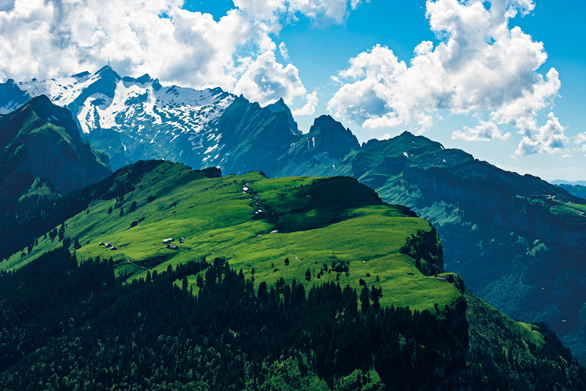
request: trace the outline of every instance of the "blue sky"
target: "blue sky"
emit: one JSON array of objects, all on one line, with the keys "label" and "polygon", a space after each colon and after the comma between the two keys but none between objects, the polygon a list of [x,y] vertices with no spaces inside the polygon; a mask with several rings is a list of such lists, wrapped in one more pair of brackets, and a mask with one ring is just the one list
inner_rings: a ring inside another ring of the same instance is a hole
[{"label": "blue sky", "polygon": [[389,138],[408,130],[441,142],[447,147],[460,148],[499,167],[553,179],[586,180],[586,122],[585,97],[586,51],[582,50],[586,29],[582,19],[586,11],[585,1],[519,0],[469,1],[449,0],[410,1],[378,0],[157,0],[88,0],[82,1],[0,0],[0,81],[65,76],[85,70],[96,71],[109,57],[119,74],[137,76],[148,73],[164,83],[201,88],[218,86],[264,105],[283,97],[292,109],[302,131],[307,132],[316,116],[328,113],[351,129],[362,143],[372,138]]}]

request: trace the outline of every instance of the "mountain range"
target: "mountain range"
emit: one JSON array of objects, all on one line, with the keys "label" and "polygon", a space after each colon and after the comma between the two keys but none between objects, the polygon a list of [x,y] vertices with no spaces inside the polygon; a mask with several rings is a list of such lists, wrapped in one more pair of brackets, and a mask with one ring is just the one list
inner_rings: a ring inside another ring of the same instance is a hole
[{"label": "mountain range", "polygon": [[529,325],[513,320],[470,293],[459,276],[443,271],[442,245],[434,228],[405,207],[385,204],[374,191],[351,177],[298,177],[269,179],[260,172],[222,176],[218,169],[193,170],[182,164],[150,159],[129,165],[103,180],[66,195],[43,210],[32,211],[30,222],[17,221],[15,226],[37,225],[44,221],[54,228],[41,235],[33,246],[0,263],[0,327],[11,332],[0,333],[0,388],[25,389],[40,383],[47,388],[73,390],[82,378],[89,388],[181,389],[316,390],[349,389],[369,390],[396,389],[453,390],[530,389],[535,385],[548,389],[584,389],[586,371],[544,323]]},{"label": "mountain range", "polygon": [[21,83],[10,81],[0,85],[0,114],[6,114],[37,96],[46,95],[55,103],[70,110],[79,127],[81,136],[95,148],[108,156],[113,170],[140,160],[161,159],[184,163],[196,170],[215,165],[225,174],[242,174],[253,171],[261,171],[270,178],[297,176],[349,176],[374,189],[384,202],[406,206],[433,224],[442,241],[446,269],[460,274],[470,289],[506,314],[525,322],[546,321],[582,361],[586,362],[586,271],[582,264],[586,242],[586,202],[568,188],[554,186],[536,177],[504,171],[461,150],[449,149],[427,138],[406,132],[390,140],[372,140],[361,145],[351,131],[329,116],[318,117],[307,134],[300,132],[289,109],[283,101],[264,107],[216,88],[201,91],[175,86],[165,87],[147,74],[139,78],[120,77],[108,66],[93,74],[82,73],[69,78]]}]

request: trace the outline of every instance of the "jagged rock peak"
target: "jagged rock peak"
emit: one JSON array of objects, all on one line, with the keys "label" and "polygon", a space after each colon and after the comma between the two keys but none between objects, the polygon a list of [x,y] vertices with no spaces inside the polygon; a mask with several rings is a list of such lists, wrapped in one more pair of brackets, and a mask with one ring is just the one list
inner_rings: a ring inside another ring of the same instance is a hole
[{"label": "jagged rock peak", "polygon": [[310,129],[309,133],[304,136],[313,147],[317,147],[316,151],[327,151],[330,158],[340,158],[352,150],[356,150],[360,149],[360,145],[355,135],[350,130],[345,128],[341,123],[336,121],[330,115],[322,115],[314,120],[314,123]]},{"label": "jagged rock peak", "polygon": [[71,77],[78,79],[80,79],[88,76],[91,74],[87,71],[85,71],[72,75]]},{"label": "jagged rock peak", "polygon": [[121,80],[122,78],[108,65],[106,65],[96,72],[96,75],[100,75],[103,78],[110,78],[116,80]]},{"label": "jagged rock peak", "polygon": [[123,77],[122,80],[125,82],[139,83],[142,84],[147,83],[152,81],[154,82],[159,80],[153,80],[149,74],[148,73],[136,78],[135,78],[128,76]]},{"label": "jagged rock peak", "polygon": [[289,125],[294,134],[299,135],[301,134],[298,128],[298,125],[294,119],[292,113],[290,109],[286,104],[282,97],[276,102],[266,106],[272,113],[283,112],[287,114],[288,120]]},{"label": "jagged rock peak", "polygon": [[359,143],[355,135],[351,131],[350,129],[346,129],[341,123],[335,120],[329,115],[322,115],[314,120],[314,123],[310,129],[309,133],[317,132],[326,135],[330,135],[334,137],[339,138],[346,140],[353,149],[359,149],[360,147]]}]

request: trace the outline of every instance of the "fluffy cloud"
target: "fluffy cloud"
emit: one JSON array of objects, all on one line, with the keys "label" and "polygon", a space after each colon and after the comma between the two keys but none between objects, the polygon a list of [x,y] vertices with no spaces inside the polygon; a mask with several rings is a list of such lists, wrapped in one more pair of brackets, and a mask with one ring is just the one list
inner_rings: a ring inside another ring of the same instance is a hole
[{"label": "fluffy cloud", "polygon": [[576,144],[582,144],[580,148],[574,149],[574,151],[586,152],[586,132],[582,132],[584,133],[579,133],[578,135],[574,137],[572,141]]},{"label": "fluffy cloud", "polygon": [[341,24],[348,15],[350,11],[356,9],[360,4],[362,0],[257,0],[234,0],[234,4],[245,13],[251,16],[269,30],[274,32],[279,30],[282,22],[290,19],[294,19],[296,14],[302,14],[316,21],[330,21]]},{"label": "fluffy cloud", "polygon": [[573,141],[578,144],[586,143],[586,132],[582,132],[584,133],[579,133],[574,139]]},{"label": "fluffy cloud", "polygon": [[470,128],[466,127],[461,131],[455,131],[452,135],[452,139],[462,139],[470,141],[488,141],[496,139],[497,140],[504,140],[508,139],[511,135],[511,133],[502,134],[495,123],[490,121],[486,122],[481,120],[480,123],[474,128]]},{"label": "fluffy cloud", "polygon": [[152,0],[145,2],[141,0],[86,0],[82,1],[42,0],[17,0],[13,10],[0,13],[0,79],[11,78],[21,80],[33,77],[40,78],[61,76],[99,68],[110,58],[115,69],[124,74],[140,74],[148,72],[168,82],[181,82],[191,85],[205,86],[218,85],[228,88],[234,85],[236,66],[234,56],[239,46],[258,38],[258,33],[247,19],[237,10],[232,10],[217,22],[210,15],[182,10],[180,1]]},{"label": "fluffy cloud", "polygon": [[557,117],[556,118],[552,112],[548,116],[549,118],[546,124],[541,127],[535,132],[524,136],[515,153],[515,156],[521,156],[539,153],[558,153],[565,152],[566,144],[568,140],[564,133],[564,128],[560,123]]},{"label": "fluffy cloud", "polygon": [[290,64],[284,67],[280,63],[276,62],[274,51],[266,51],[247,67],[246,71],[240,78],[235,87],[235,93],[245,95],[250,99],[264,105],[283,97],[291,104],[290,100],[296,97],[305,95],[306,90],[298,76],[298,69]]},{"label": "fluffy cloud", "polygon": [[293,110],[292,114],[296,116],[306,116],[313,115],[318,104],[319,100],[317,96],[317,91],[315,91],[310,94],[307,94],[305,98],[306,98],[307,102],[302,108],[295,110]]},{"label": "fluffy cloud", "polygon": [[[560,84],[558,72],[552,67],[545,77],[536,71],[547,59],[542,43],[534,41],[518,27],[508,29],[509,20],[519,14],[526,14],[534,8],[532,0],[493,0],[488,9],[482,0],[461,1],[455,0],[427,0],[427,14],[431,29],[440,41],[437,45],[425,40],[415,48],[414,55],[409,64],[399,60],[389,48],[378,45],[350,60],[350,67],[338,73],[338,78],[343,84],[328,104],[328,109],[335,114],[369,128],[394,127],[407,124],[417,124],[422,132],[431,126],[431,114],[445,109],[455,114],[480,114],[477,128],[454,132],[453,137],[471,140],[507,139],[511,134],[503,134],[497,129],[497,124],[509,124],[517,127],[524,137],[517,153],[557,152],[556,143],[543,142],[543,127],[539,128],[536,119],[539,111],[551,105],[559,93]],[[490,120],[482,120],[482,113],[489,113]]]},{"label": "fluffy cloud", "polygon": [[290,60],[288,50],[286,46],[285,42],[281,42],[281,43],[279,46],[279,50],[283,58],[288,61]]},{"label": "fluffy cloud", "polygon": [[14,0],[0,0],[0,11],[6,11],[11,10],[14,6]]},{"label": "fluffy cloud", "polygon": [[[341,22],[361,1],[333,0],[234,0],[235,7],[219,20],[214,20],[212,15],[182,9],[183,0],[35,0],[0,0],[0,82],[9,78],[19,80],[42,79],[69,75],[86,70],[93,71],[98,69],[110,59],[113,68],[122,75],[140,75],[147,73],[159,78],[163,83],[173,83],[200,88],[221,86],[224,90],[243,92],[247,98],[263,103],[283,97],[289,102],[307,94],[299,78],[297,68],[291,64],[284,66],[276,62],[274,54],[277,47],[269,36],[298,15],[304,15],[317,21]],[[286,46],[281,47],[286,59]]]}]

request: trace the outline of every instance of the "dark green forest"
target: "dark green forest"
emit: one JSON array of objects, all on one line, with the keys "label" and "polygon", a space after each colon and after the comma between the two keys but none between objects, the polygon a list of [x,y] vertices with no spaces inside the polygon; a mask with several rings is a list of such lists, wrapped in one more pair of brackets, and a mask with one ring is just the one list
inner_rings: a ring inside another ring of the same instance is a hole
[{"label": "dark green forest", "polygon": [[[569,348],[565,347],[552,330],[543,322],[530,326],[531,333],[519,328],[519,324],[479,299],[468,291],[465,296],[468,304],[468,312],[470,343],[469,357],[472,382],[472,390],[497,390],[501,391],[526,390],[536,391],[549,390],[563,391],[578,390],[585,390],[586,371],[577,359],[572,356]],[[540,338],[530,338],[534,331],[539,331]]]},{"label": "dark green forest", "polygon": [[100,182],[89,185],[60,198],[47,198],[39,197],[23,199],[15,208],[10,208],[0,205],[0,236],[11,239],[5,241],[0,249],[0,260],[7,258],[16,252],[26,248],[31,249],[40,237],[73,216],[87,209],[89,204],[93,201],[100,198],[107,199],[114,199],[131,191],[136,183],[146,173],[158,166],[162,161],[154,161],[143,162],[122,168],[112,175]]},{"label": "dark green forest", "polygon": [[[0,282],[0,389],[21,390],[92,390],[125,389],[131,390],[304,389],[320,378],[331,389],[343,389],[340,379],[358,370],[359,375],[351,387],[364,389],[411,390],[453,389],[460,382],[467,383],[471,372],[472,390],[582,390],[586,379],[586,371],[543,323],[533,326],[544,334],[545,342],[541,347],[529,342],[529,354],[520,354],[527,343],[518,335],[506,335],[507,325],[478,310],[470,327],[471,345],[467,363],[469,326],[464,315],[467,305],[464,296],[451,307],[420,312],[404,308],[381,308],[377,304],[382,292],[364,286],[361,292],[332,283],[325,283],[306,292],[302,284],[280,282],[271,287],[262,282],[255,290],[253,282],[230,268],[224,259],[193,261],[127,284],[125,275],[116,278],[113,261],[96,259],[80,262],[63,247],[43,256],[15,272],[1,272]],[[198,275],[198,294],[188,291],[187,276]],[[380,375],[380,384],[369,384],[372,368]]]},{"label": "dark green forest", "polygon": [[[383,382],[395,389],[427,389],[450,388],[449,379],[466,368],[467,326],[463,317],[466,302],[462,301],[437,313],[411,311],[407,308],[379,308],[376,304],[380,291],[364,288],[360,295],[354,290],[334,284],[325,284],[306,292],[302,284],[280,282],[273,288],[261,283],[256,291],[252,282],[230,268],[223,259],[217,258],[210,264],[204,261],[190,263],[123,285],[124,277],[116,278],[111,260],[90,260],[81,264],[65,248],[44,255],[16,272],[2,273],[0,287],[0,371],[0,389],[24,390],[127,389],[273,389],[268,385],[274,380],[269,369],[275,362],[296,364],[300,377],[282,380],[294,388],[308,386],[311,377],[316,375],[334,389],[339,379],[357,370],[363,371],[366,384],[369,369],[375,369]],[[187,283],[174,283],[201,272],[203,276],[197,296],[187,291]]]}]

